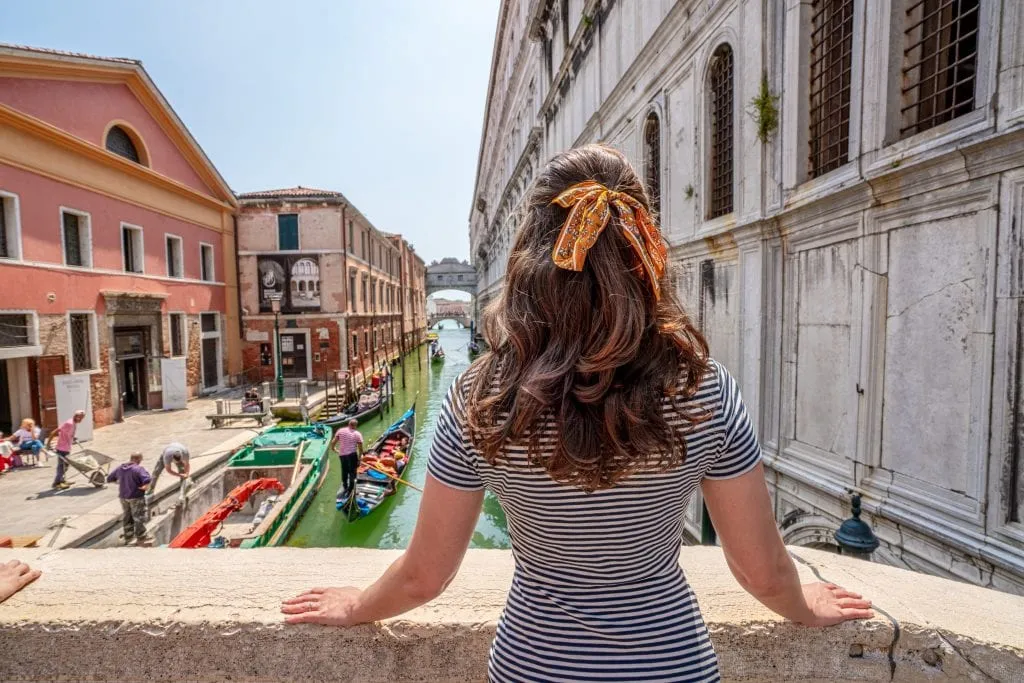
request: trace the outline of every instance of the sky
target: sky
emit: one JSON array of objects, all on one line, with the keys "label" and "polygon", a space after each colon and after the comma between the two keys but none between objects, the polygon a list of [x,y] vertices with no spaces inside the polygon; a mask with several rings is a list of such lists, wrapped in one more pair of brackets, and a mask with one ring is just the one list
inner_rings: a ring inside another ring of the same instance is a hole
[{"label": "sky", "polygon": [[499,0],[34,0],[30,2],[0,0],[0,42],[138,59],[235,192],[303,186],[341,191],[379,230],[402,233],[426,262],[449,256],[468,259],[468,224]]}]

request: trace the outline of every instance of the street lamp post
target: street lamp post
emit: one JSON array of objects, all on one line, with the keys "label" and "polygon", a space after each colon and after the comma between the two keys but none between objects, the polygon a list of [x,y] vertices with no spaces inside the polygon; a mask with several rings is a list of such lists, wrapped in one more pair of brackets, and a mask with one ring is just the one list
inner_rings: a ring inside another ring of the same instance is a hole
[{"label": "street lamp post", "polygon": [[853,493],[851,500],[852,517],[844,521],[835,533],[835,538],[843,554],[864,559],[870,559],[871,554],[879,545],[879,541],[867,523],[860,519],[861,511],[861,497],[858,493]]},{"label": "street lamp post", "polygon": [[276,395],[278,401],[283,401],[284,397],[284,383],[281,350],[280,329],[279,320],[283,293],[276,292],[268,295],[275,316],[274,320],[275,342],[276,374]]}]

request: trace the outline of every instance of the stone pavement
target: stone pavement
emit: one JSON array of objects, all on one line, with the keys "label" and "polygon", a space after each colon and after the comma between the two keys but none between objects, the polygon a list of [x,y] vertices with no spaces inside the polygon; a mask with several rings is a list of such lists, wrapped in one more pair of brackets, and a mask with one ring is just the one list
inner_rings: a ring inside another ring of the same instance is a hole
[{"label": "stone pavement", "polygon": [[[11,471],[0,476],[0,536],[48,536],[39,543],[61,547],[74,537],[84,533],[112,511],[120,515],[116,484],[96,489],[77,471],[69,468],[67,477],[73,488],[61,491],[51,489],[57,458],[52,457],[44,466]],[[163,448],[171,441],[179,441],[191,449],[193,473],[223,461],[231,451],[261,431],[252,420],[238,421],[218,429],[212,429],[204,416],[215,412],[214,399],[203,398],[190,401],[186,409],[175,411],[150,411],[134,414],[123,422],[94,430],[94,439],[83,444],[84,449],[114,458],[113,466],[126,461],[133,451],[144,453],[144,465],[151,473]],[[180,482],[176,477],[160,476],[157,498]]]}]

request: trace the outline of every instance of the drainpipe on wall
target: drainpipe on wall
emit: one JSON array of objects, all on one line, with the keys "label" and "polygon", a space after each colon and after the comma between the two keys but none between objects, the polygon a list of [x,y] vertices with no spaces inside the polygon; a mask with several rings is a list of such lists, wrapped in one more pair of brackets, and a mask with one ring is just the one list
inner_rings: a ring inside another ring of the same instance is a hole
[{"label": "drainpipe on wall", "polygon": [[[339,368],[346,371],[346,373],[350,372],[349,357],[347,345],[349,336],[348,323],[350,313],[349,309],[352,293],[349,289],[350,282],[347,261],[348,244],[347,239],[347,204],[343,202],[341,228],[342,233],[343,275],[342,280],[344,295],[344,309],[346,314],[342,316],[342,321],[339,326],[341,337],[339,344],[341,355]],[[346,383],[346,395],[347,393],[347,381]]]},{"label": "drainpipe on wall", "polygon": [[[240,266],[239,243],[237,214],[232,214],[233,228],[234,253],[236,266],[235,277],[235,285],[238,311],[239,315],[238,320],[238,331],[241,342],[239,350],[241,356],[245,341],[245,324],[243,318],[242,295],[241,289]],[[240,357],[240,368],[243,374],[243,383],[248,383],[248,379],[244,377],[246,369],[244,366],[244,359]]]}]

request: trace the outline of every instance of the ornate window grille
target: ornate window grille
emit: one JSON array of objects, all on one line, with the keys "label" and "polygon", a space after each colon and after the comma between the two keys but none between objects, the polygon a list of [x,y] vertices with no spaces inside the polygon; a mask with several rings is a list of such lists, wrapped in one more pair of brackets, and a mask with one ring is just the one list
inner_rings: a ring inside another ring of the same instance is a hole
[{"label": "ornate window grille", "polygon": [[651,204],[651,208],[656,216],[660,216],[661,209],[660,198],[661,176],[661,165],[660,142],[661,135],[660,120],[655,112],[651,112],[646,118],[643,131],[646,154],[645,165],[646,185]]},{"label": "ornate window grille", "polygon": [[184,355],[185,344],[184,343],[184,333],[183,314],[178,313],[169,315],[170,324],[171,350],[171,356],[180,356]]},{"label": "ornate window grille", "polygon": [[904,56],[900,135],[904,137],[916,134],[971,112],[975,106],[975,91],[977,64],[980,0],[910,0],[905,11]]},{"label": "ornate window grille", "polygon": [[709,74],[709,92],[710,96],[709,117],[711,125],[711,157],[710,180],[711,189],[709,218],[715,218],[733,212],[734,129],[733,125],[734,79],[733,50],[729,45],[723,44],[717,48],[712,56]]},{"label": "ornate window grille", "polygon": [[71,350],[74,371],[90,370],[95,369],[93,353],[93,342],[91,335],[90,314],[82,313],[78,314],[70,314]]},{"label": "ornate window grille", "polygon": [[848,161],[849,139],[854,0],[815,0],[812,9],[810,81],[809,177],[814,178],[840,167]]},{"label": "ornate window grille", "polygon": [[0,347],[13,347],[28,346],[30,343],[30,321],[28,315],[20,314],[4,314],[0,316]]},{"label": "ornate window grille", "polygon": [[106,138],[105,145],[107,150],[126,158],[136,163],[140,163],[140,157],[137,149],[132,139],[124,129],[119,126],[113,126],[108,133]]}]

